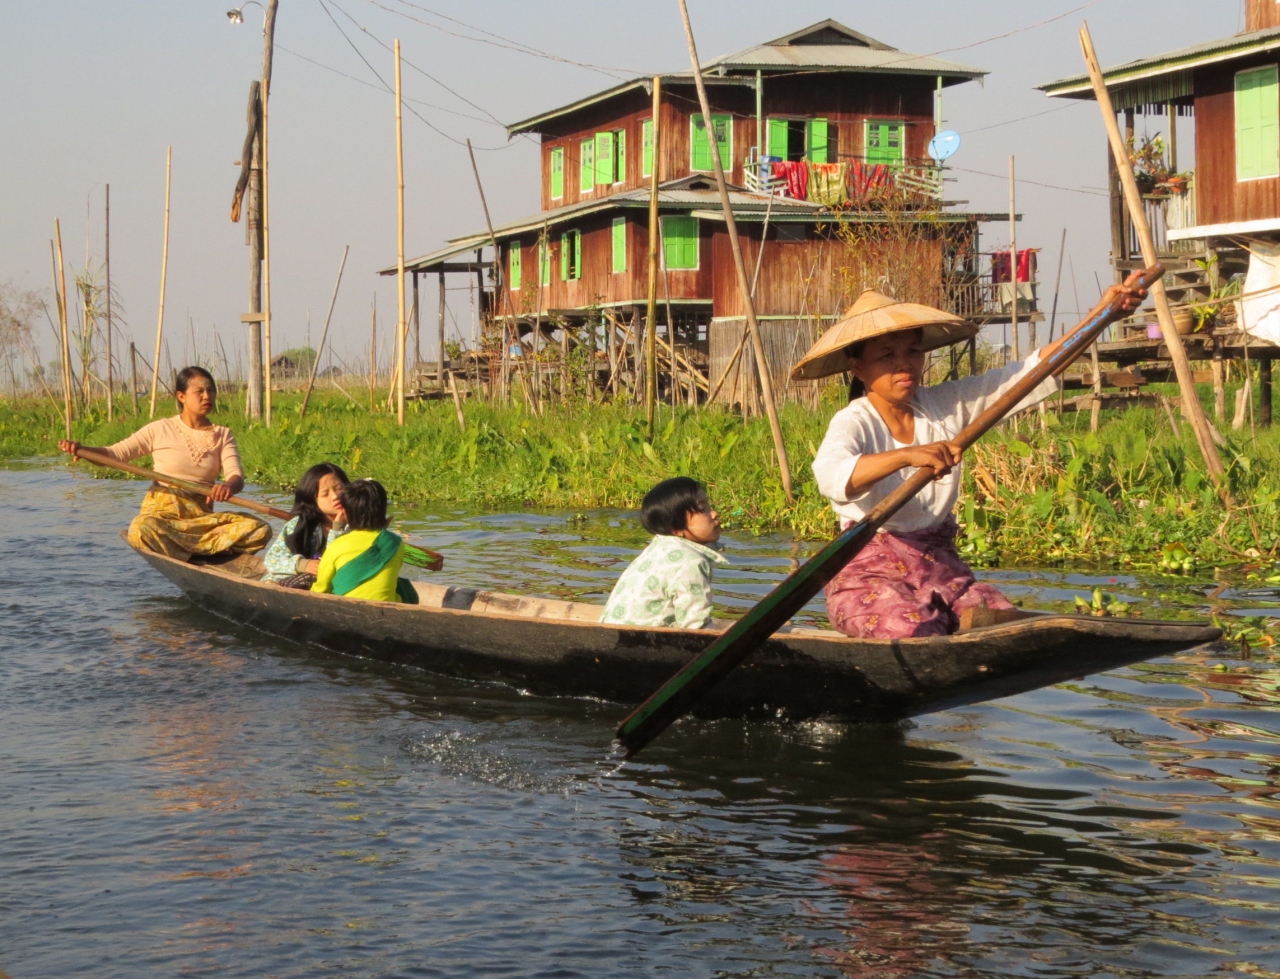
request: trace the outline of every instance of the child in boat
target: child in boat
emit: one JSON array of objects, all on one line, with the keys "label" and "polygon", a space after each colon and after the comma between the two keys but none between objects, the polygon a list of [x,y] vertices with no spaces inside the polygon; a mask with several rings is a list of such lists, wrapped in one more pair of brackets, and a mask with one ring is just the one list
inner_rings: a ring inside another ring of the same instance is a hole
[{"label": "child in boat", "polygon": [[295,487],[295,502],[288,520],[263,557],[267,572],[263,580],[294,588],[310,588],[316,579],[320,559],[329,541],[346,533],[348,529],[340,500],[341,491],[350,481],[342,468],[330,463],[320,463],[307,470]]},{"label": "child in boat", "polygon": [[715,564],[728,565],[728,561],[710,546],[719,539],[721,530],[717,514],[710,505],[704,485],[690,477],[676,477],[657,484],[642,500],[641,522],[655,537],[619,578],[607,602],[601,621],[609,624],[692,629],[708,628],[712,622],[712,577]]},{"label": "child in boat", "polygon": [[378,601],[417,603],[418,597],[409,579],[398,577],[406,553],[402,538],[388,530],[387,495],[383,485],[371,479],[359,479],[342,487],[339,500],[347,522],[348,531],[328,545],[320,559],[312,591]]}]

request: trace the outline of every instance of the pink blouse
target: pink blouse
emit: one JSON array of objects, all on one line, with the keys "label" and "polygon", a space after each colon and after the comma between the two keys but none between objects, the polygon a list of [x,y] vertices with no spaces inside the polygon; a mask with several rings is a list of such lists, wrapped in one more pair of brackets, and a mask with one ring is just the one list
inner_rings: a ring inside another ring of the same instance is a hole
[{"label": "pink blouse", "polygon": [[148,455],[152,456],[154,469],[163,474],[181,479],[211,483],[216,482],[220,473],[227,479],[243,474],[235,439],[229,428],[217,424],[207,429],[192,429],[180,420],[180,415],[152,421],[127,438],[106,448],[105,453],[119,461],[129,461]]}]

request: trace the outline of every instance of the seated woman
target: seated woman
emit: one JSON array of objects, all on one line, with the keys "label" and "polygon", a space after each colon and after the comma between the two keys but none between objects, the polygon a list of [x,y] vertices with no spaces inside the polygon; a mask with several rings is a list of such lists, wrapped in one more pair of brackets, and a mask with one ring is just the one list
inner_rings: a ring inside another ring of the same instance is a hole
[{"label": "seated woman", "polygon": [[346,485],[341,491],[340,501],[347,520],[348,532],[330,543],[321,557],[312,591],[378,601],[418,603],[418,596],[411,582],[398,576],[404,560],[405,546],[402,538],[388,530],[387,495],[383,485],[371,479],[360,479]]},{"label": "seated woman", "polygon": [[[847,370],[853,377],[849,404],[835,414],[812,465],[819,488],[830,501],[844,529],[865,516],[919,468],[932,468],[936,479],[899,510],[825,588],[829,618],[835,628],[853,637],[890,639],[950,634],[958,628],[960,611],[973,607],[1012,609],[1012,605],[995,587],[978,582],[956,551],[957,524],[953,516],[961,481],[961,450],[954,440],[966,425],[1062,343],[1061,339],[1017,362],[989,372],[922,388],[921,383],[926,352],[973,336],[978,328],[955,316],[924,306],[893,301],[869,289],[791,370],[794,378],[818,378]],[[1102,304],[1120,295],[1127,310],[1135,310],[1147,293],[1130,283],[1109,288]],[[1058,389],[1052,377],[1038,386],[1015,410],[1034,405]]]},{"label": "seated woman", "polygon": [[309,588],[314,583],[319,567],[319,560],[329,542],[347,532],[348,528],[340,497],[341,491],[350,481],[342,468],[330,463],[320,463],[307,470],[295,488],[295,502],[289,518],[263,558],[267,571],[264,580],[294,588]]},{"label": "seated woman", "polygon": [[[212,376],[201,367],[189,366],[177,374],[174,387],[180,414],[148,423],[124,441],[92,450],[124,462],[151,455],[156,471],[180,479],[214,484],[206,498],[153,482],[128,530],[128,542],[137,549],[147,550],[180,560],[223,554],[256,553],[268,544],[272,529],[263,521],[243,513],[213,512],[212,503],[226,500],[244,489],[244,479],[235,439],[230,430],[208,420],[216,406],[216,387]],[[76,457],[82,446],[76,441],[60,441],[58,447]]]}]

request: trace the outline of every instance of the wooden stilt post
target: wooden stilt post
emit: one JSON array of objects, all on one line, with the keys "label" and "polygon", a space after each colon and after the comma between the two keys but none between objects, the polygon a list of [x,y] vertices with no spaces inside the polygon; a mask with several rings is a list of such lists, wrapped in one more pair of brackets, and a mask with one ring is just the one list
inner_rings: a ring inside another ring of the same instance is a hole
[{"label": "wooden stilt post", "polygon": [[1259,373],[1259,405],[1258,424],[1269,427],[1272,422],[1272,361],[1270,357],[1265,356],[1258,359]]},{"label": "wooden stilt post", "polygon": [[1225,361],[1221,341],[1215,338],[1213,342],[1213,349],[1211,357],[1214,414],[1216,419],[1220,422],[1224,421],[1225,411]]},{"label": "wooden stilt post", "polygon": [[769,419],[783,489],[789,503],[794,501],[789,463],[780,425],[768,363],[760,336],[752,297],[735,221],[728,193],[724,167],[715,133],[706,89],[697,55],[696,46],[688,13],[686,0],[679,0],[693,74],[716,175],[717,182],[740,291],[744,306],[766,412]]},{"label": "wooden stilt post", "polygon": [[317,374],[321,357],[324,351],[332,315],[350,246],[346,246],[341,261],[319,343],[313,363],[304,397],[299,410],[299,421],[304,419]]},{"label": "wooden stilt post", "polygon": [[437,376],[441,393],[445,391],[444,365],[445,359],[445,333],[447,306],[445,274],[442,270],[438,275],[439,292],[438,309],[438,341]]},{"label": "wooden stilt post", "polygon": [[114,381],[112,335],[113,327],[110,265],[110,219],[109,184],[105,184],[105,290],[106,328],[106,374],[107,396],[107,421],[113,421]]},{"label": "wooden stilt post", "polygon": [[56,295],[58,299],[60,326],[60,356],[62,368],[64,395],[64,425],[66,438],[71,439],[71,428],[74,414],[73,397],[73,384],[69,340],[68,314],[66,295],[65,269],[60,231],[60,221],[55,218],[55,233],[57,257],[55,284]]},{"label": "wooden stilt post", "polygon": [[[1168,300],[1162,281],[1157,281],[1150,290],[1158,316],[1164,341],[1169,351],[1181,391],[1184,413],[1191,423],[1205,463],[1228,505],[1234,505],[1223,478],[1223,467],[1196,392],[1193,376],[1181,338],[1174,325]],[[1107,130],[1129,213],[1140,242],[1144,260],[1149,266],[1156,263],[1155,247],[1123,138],[1120,133],[1111,99],[1098,63],[1087,25],[1081,28],[1080,37],[1085,61]]]},{"label": "wooden stilt post", "polygon": [[397,251],[398,255],[397,274],[398,316],[396,338],[396,384],[395,397],[398,424],[403,426],[405,422],[404,373],[406,316],[405,298],[404,217],[404,178],[403,155],[401,65],[400,42],[397,37],[394,45],[395,67],[395,124],[397,179]]},{"label": "wooden stilt post", "polygon": [[171,146],[167,148],[166,165],[166,184],[164,230],[162,253],[162,262],[157,327],[152,370],[153,374],[150,395],[149,417],[154,418],[156,406],[159,378],[159,369],[164,317],[165,295],[167,276],[167,262],[169,235],[171,174]]},{"label": "wooden stilt post", "polygon": [[659,208],[658,203],[661,167],[661,77],[655,75],[652,80],[652,145],[651,150],[652,170],[650,184],[648,243],[648,284],[644,342],[644,400],[648,438],[652,440],[654,432],[656,397],[656,319],[657,285],[661,239]]},{"label": "wooden stilt post", "polygon": [[419,282],[419,271],[415,270],[412,274],[412,295],[413,347],[413,370],[415,375],[421,360],[420,329]]}]

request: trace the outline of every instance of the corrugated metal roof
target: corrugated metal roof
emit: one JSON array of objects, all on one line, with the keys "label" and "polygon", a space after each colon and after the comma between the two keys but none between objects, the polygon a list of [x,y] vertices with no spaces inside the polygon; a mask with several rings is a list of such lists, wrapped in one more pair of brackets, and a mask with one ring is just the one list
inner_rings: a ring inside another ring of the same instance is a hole
[{"label": "corrugated metal roof", "polygon": [[[1187,71],[1194,68],[1247,56],[1258,52],[1280,48],[1280,28],[1269,28],[1261,30],[1242,33],[1206,42],[1158,55],[1140,59],[1105,69],[1103,73],[1109,89],[1115,88],[1161,75]],[[1051,97],[1094,98],[1087,74],[1079,74],[1042,85],[1037,87]]]},{"label": "corrugated metal roof", "polygon": [[[905,53],[829,19],[785,36],[706,63],[701,69],[709,82],[734,72],[823,71],[941,76],[948,85],[982,78],[986,71],[932,57]],[[650,84],[649,77],[626,82],[509,126],[508,136],[536,130],[541,124]],[[662,75],[663,83],[693,83],[692,71]]]}]

